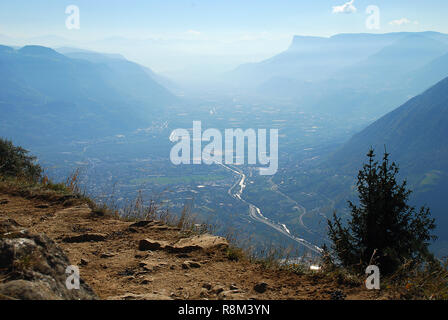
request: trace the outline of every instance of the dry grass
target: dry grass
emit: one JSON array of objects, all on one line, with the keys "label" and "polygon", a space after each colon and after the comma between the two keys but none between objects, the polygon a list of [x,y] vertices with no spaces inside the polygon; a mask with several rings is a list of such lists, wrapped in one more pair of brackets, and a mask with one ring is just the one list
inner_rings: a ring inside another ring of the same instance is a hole
[{"label": "dry grass", "polygon": [[55,184],[48,182],[45,184],[32,182],[26,179],[16,178],[8,178],[0,177],[0,192],[2,192],[17,196],[20,196],[29,199],[39,199],[49,201],[51,202],[64,201],[70,198],[76,198],[64,185],[60,184]]},{"label": "dry grass", "polygon": [[393,292],[396,298],[410,300],[448,300],[448,260],[446,259],[443,261],[439,261],[416,263],[412,261],[409,261],[402,265],[399,270],[390,277],[385,280],[385,284],[389,290]]},{"label": "dry grass", "polygon": [[[95,215],[109,215],[117,218],[131,221],[150,220],[157,220],[171,226],[177,227],[190,234],[209,233],[214,233],[215,226],[208,224],[201,223],[192,211],[192,204],[185,205],[179,214],[174,214],[154,200],[145,201],[140,192],[134,201],[130,201],[123,207],[118,206],[113,195],[109,196],[105,202],[93,201],[79,185],[79,171],[77,170],[63,183],[55,183],[45,177],[38,183],[22,178],[8,178],[0,177],[0,192],[6,193],[30,199],[39,199],[51,202],[59,202],[68,206],[87,202]],[[229,229],[224,237],[228,239],[230,245],[227,251],[227,259],[234,261],[247,261],[258,264],[266,269],[287,271],[301,275],[311,275],[320,279],[330,279],[338,285],[347,287],[359,287],[364,285],[365,275],[356,274],[345,268],[337,266],[318,257],[312,259],[305,252],[299,253],[289,248],[281,248],[271,245],[266,246],[261,249],[255,249],[250,238],[242,240],[236,230]],[[388,291],[393,299],[426,300],[448,300],[448,259],[442,262],[436,261],[429,263],[417,263],[410,261],[402,265],[400,269],[390,277],[381,279],[381,289]],[[320,271],[313,271],[309,269],[310,264],[323,266]],[[29,259],[25,259],[21,262],[26,265]]]}]

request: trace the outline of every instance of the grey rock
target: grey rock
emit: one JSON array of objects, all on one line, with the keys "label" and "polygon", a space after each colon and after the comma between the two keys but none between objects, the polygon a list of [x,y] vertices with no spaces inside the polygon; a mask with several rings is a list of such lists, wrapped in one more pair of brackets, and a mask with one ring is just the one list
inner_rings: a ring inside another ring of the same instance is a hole
[{"label": "grey rock", "polygon": [[[98,298],[91,288],[80,278],[80,288],[71,290],[67,289],[66,282],[68,275],[65,270],[71,263],[60,247],[53,241],[43,234],[30,234],[27,230],[13,231],[17,224],[13,221],[6,222],[3,220],[0,225],[4,227],[9,224],[8,229],[12,231],[8,237],[0,237],[0,280],[0,296],[16,299],[47,300],[92,300]],[[7,273],[8,277],[1,277]]]}]

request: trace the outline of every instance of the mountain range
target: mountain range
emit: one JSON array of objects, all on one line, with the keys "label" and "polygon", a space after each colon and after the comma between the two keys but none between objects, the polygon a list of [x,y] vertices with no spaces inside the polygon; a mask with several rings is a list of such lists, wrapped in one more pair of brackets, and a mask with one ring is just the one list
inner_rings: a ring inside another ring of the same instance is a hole
[{"label": "mountain range", "polygon": [[[439,226],[437,231],[440,238],[448,243],[448,217],[445,213],[444,196],[448,187],[448,148],[445,142],[448,136],[448,35],[431,32],[424,33],[364,34],[339,35],[328,38],[296,36],[287,51],[260,63],[244,65],[229,75],[237,86],[261,92],[264,97],[274,97],[292,100],[297,108],[324,112],[343,122],[350,117],[359,119],[363,116],[378,119],[353,137],[335,153],[319,163],[320,176],[307,186],[307,192],[316,191],[335,200],[339,209],[344,206],[347,198],[354,196],[353,181],[371,145],[379,156],[385,146],[401,167],[401,176],[407,178],[414,192],[412,200],[416,204],[426,204],[431,208]],[[171,81],[147,68],[127,60],[123,56],[99,53],[71,48],[60,48],[56,50],[41,46],[26,46],[19,49],[0,45],[0,136],[13,138],[16,143],[27,146],[93,138],[148,126],[154,118],[168,114],[172,105],[179,103],[179,99],[167,89],[175,86]],[[291,176],[299,173],[287,172]]]},{"label": "mountain range", "polygon": [[425,90],[438,81],[442,80],[446,74],[442,71],[448,69],[448,60],[445,56],[448,52],[448,35],[434,32],[410,33],[374,34],[340,34],[329,38],[296,36],[288,50],[262,62],[242,65],[227,76],[235,86],[243,87],[265,97],[289,101],[303,109],[341,115],[341,117],[362,116],[370,118],[378,118],[409,99]]},{"label": "mountain range", "polygon": [[0,72],[2,76],[0,80],[0,109],[3,115],[0,121],[0,136],[14,136],[19,142],[24,141],[41,143],[49,138],[68,139],[75,137],[79,139],[114,133],[118,130],[129,130],[150,123],[154,113],[164,113],[169,106],[177,101],[177,97],[155,80],[155,74],[147,68],[128,61],[122,57],[98,54],[89,52],[75,53],[64,55],[50,48],[39,46],[27,46],[17,49],[0,45]]}]

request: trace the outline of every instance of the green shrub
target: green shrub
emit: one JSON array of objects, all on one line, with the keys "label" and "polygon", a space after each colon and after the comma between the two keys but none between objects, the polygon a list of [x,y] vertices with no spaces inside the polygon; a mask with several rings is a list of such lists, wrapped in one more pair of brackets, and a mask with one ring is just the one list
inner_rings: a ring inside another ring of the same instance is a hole
[{"label": "green shrub", "polygon": [[36,157],[28,155],[28,151],[22,148],[23,147],[14,146],[12,142],[6,139],[0,138],[0,176],[5,177],[11,177],[24,178],[36,182],[40,179],[42,173],[42,169],[39,165],[35,163]]}]

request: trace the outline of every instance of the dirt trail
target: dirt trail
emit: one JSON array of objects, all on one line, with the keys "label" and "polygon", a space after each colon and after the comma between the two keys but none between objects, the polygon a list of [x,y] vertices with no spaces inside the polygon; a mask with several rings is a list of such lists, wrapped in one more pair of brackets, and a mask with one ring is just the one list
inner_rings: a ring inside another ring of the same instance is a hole
[{"label": "dirt trail", "polygon": [[[101,299],[276,299],[330,299],[335,290],[342,290],[348,299],[379,299],[382,293],[368,291],[362,287],[351,288],[337,285],[334,281],[315,275],[298,275],[285,271],[268,270],[259,265],[244,261],[230,261],[224,250],[181,252],[172,250],[139,251],[139,241],[146,239],[173,244],[179,240],[193,236],[178,229],[153,222],[145,226],[130,226],[134,223],[116,219],[108,216],[98,216],[86,205],[66,207],[59,203],[50,203],[42,200],[30,199],[0,193],[0,218],[11,218],[32,232],[44,233],[58,243],[68,256],[72,264],[79,266],[82,278],[91,286]],[[90,236],[93,241],[83,242],[85,236]],[[80,242],[66,242],[75,239]]]}]

